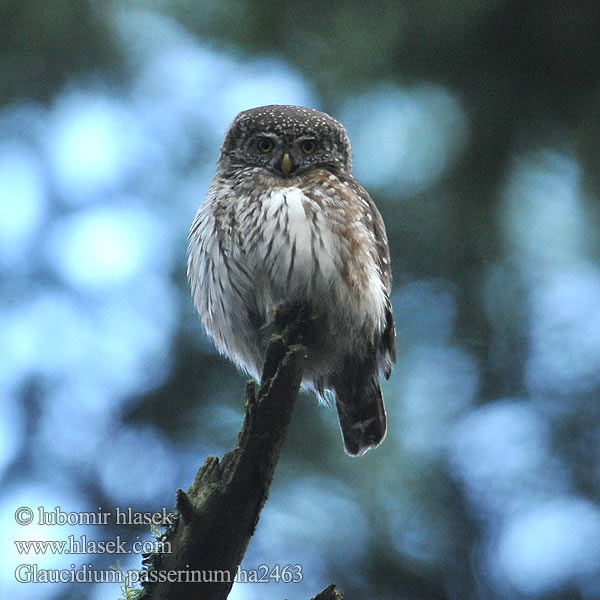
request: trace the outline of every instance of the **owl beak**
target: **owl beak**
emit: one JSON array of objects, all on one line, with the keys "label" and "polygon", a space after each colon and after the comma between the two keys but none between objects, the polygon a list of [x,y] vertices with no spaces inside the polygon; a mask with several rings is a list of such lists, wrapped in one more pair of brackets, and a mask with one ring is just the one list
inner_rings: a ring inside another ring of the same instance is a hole
[{"label": "owl beak", "polygon": [[290,173],[292,168],[292,161],[289,153],[285,153],[281,161],[281,172],[283,175],[287,177]]}]

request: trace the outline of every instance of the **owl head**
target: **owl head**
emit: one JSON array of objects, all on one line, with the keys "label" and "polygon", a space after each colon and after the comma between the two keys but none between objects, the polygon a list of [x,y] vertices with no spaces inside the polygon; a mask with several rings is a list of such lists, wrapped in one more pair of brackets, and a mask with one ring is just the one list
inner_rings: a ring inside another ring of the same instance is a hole
[{"label": "owl head", "polygon": [[351,174],[352,164],[350,144],[344,127],[328,115],[313,109],[289,105],[271,105],[243,111],[238,115],[228,130],[223,143],[219,160],[220,169],[226,171],[247,168],[261,168],[284,178],[299,174],[314,168],[322,168]]}]

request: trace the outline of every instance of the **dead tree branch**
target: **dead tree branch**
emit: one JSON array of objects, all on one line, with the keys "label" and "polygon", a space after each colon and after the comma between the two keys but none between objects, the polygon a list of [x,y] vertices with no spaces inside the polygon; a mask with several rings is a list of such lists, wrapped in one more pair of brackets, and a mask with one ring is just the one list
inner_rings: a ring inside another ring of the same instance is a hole
[{"label": "dead tree branch", "polygon": [[[260,512],[265,503],[300,386],[306,353],[305,347],[294,342],[302,339],[296,322],[295,327],[286,327],[283,333],[272,337],[266,352],[261,385],[257,395],[255,381],[249,381],[246,388],[245,418],[236,448],[225,455],[220,463],[217,457],[208,457],[188,491],[177,490],[176,520],[160,538],[170,544],[170,553],[154,554],[145,559],[146,571],[142,578],[144,600],[225,600],[232,586],[234,578],[257,524]],[[341,593],[330,586],[315,598],[340,600]]]}]

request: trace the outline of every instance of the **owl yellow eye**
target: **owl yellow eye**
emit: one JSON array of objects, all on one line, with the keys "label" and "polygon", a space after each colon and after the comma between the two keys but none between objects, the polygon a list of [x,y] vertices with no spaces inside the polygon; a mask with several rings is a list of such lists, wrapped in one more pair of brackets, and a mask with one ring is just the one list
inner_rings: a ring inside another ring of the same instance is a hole
[{"label": "owl yellow eye", "polygon": [[300,146],[303,153],[307,154],[308,155],[312,154],[315,150],[316,148],[316,144],[314,140],[307,139],[302,141]]},{"label": "owl yellow eye", "polygon": [[260,151],[264,153],[268,153],[272,150],[274,145],[272,140],[270,138],[264,137],[260,137],[257,142],[257,146]]}]

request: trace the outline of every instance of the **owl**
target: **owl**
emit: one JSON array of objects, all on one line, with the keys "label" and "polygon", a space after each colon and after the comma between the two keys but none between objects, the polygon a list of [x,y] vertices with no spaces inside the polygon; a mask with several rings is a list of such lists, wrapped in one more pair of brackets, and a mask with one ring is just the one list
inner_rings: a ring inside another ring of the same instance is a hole
[{"label": "owl", "polygon": [[386,434],[386,412],[379,380],[380,368],[387,379],[395,359],[395,324],[390,300],[391,282],[390,256],[383,219],[367,191],[353,178],[351,148],[344,126],[326,114],[310,108],[286,105],[272,105],[242,111],[232,123],[222,143],[216,175],[196,215],[189,234],[188,271],[194,301],[206,330],[221,351],[257,380],[260,376],[265,350],[271,334],[278,329],[278,317],[301,307],[310,317],[311,331],[305,342],[307,353],[302,385],[315,391],[322,400],[335,402],[346,453],[356,457],[381,444]]}]

